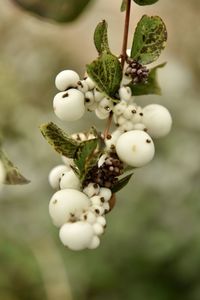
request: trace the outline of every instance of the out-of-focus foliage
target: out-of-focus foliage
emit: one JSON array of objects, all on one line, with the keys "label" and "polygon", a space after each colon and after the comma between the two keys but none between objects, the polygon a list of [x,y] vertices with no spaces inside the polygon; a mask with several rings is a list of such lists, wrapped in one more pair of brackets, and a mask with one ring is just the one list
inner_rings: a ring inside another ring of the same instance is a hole
[{"label": "out-of-focus foliage", "polygon": [[[47,182],[47,174],[53,166],[61,163],[61,159],[42,137],[38,127],[41,123],[52,121],[59,123],[53,115],[52,100],[56,92],[53,81],[57,72],[66,68],[72,68],[78,71],[84,70],[83,66],[91,60],[95,54],[90,52],[94,27],[98,20],[109,17],[109,34],[112,38],[112,44],[118,45],[119,51],[121,41],[120,30],[124,15],[119,13],[120,2],[103,0],[97,1],[92,10],[86,10],[84,19],[64,27],[45,23],[14,7],[10,0],[1,2],[0,17],[0,126],[6,138],[6,148],[13,160],[32,182],[28,186],[6,187],[0,192],[0,299],[5,300],[103,300],[200,300],[200,169],[200,117],[199,85],[200,65],[198,57],[199,41],[197,37],[200,31],[199,22],[199,0],[189,1],[185,0],[179,1],[159,1],[154,12],[154,6],[150,6],[152,14],[157,14],[165,18],[169,32],[169,39],[166,55],[163,59],[168,61],[166,67],[159,70],[159,81],[163,91],[163,97],[153,96],[137,97],[142,106],[153,102],[165,105],[172,113],[174,121],[172,133],[165,139],[156,141],[156,156],[152,163],[143,169],[137,170],[126,188],[118,194],[117,203],[111,214],[107,216],[108,225],[100,247],[96,251],[72,252],[62,246],[58,239],[58,233],[51,223],[48,214],[48,202],[53,193]],[[84,119],[74,124],[66,124],[66,132],[77,132],[81,129],[87,129],[94,123],[99,129],[104,125],[89,113]],[[147,7],[138,8],[142,15]],[[178,9],[182,16],[177,22],[177,14]],[[86,48],[89,55],[86,59]]]},{"label": "out-of-focus foliage", "polygon": [[68,0],[42,0],[44,1],[36,0],[12,0],[16,3],[26,10],[27,10],[45,18],[52,19],[59,22],[70,22],[77,18],[92,0],[72,0],[74,1]]}]

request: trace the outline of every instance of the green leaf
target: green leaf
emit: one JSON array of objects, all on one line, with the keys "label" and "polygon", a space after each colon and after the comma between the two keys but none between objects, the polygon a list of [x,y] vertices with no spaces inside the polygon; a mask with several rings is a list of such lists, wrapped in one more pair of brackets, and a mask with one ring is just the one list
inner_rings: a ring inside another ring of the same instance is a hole
[{"label": "green leaf", "polygon": [[112,193],[116,193],[117,192],[126,186],[129,182],[133,174],[134,173],[132,173],[128,175],[119,180],[112,188],[111,191],[112,189]]},{"label": "green leaf", "polygon": [[103,52],[110,53],[110,51],[108,41],[108,36],[107,32],[108,26],[107,22],[104,20],[98,24],[95,30],[94,35],[94,40],[95,46],[99,54],[102,54]]},{"label": "green leaf", "polygon": [[109,96],[114,97],[120,86],[120,83],[122,79],[122,68],[120,63],[117,57],[111,54],[105,53],[103,53],[98,59],[94,61],[89,65],[87,65],[87,72],[90,77],[94,80],[101,92],[103,92]]},{"label": "green leaf", "polygon": [[131,57],[142,64],[146,65],[151,63],[158,59],[162,51],[165,47],[167,39],[167,32],[166,27],[164,23],[160,17],[156,16],[151,17],[144,15],[139,22],[136,29],[134,36],[131,52]]},{"label": "green leaf", "polygon": [[122,12],[126,11],[127,5],[127,0],[122,0],[121,9],[120,8],[121,12]]},{"label": "green leaf", "polygon": [[97,163],[99,155],[98,150],[98,140],[99,139],[95,138],[81,143],[78,150],[76,154],[76,158],[74,161],[79,170],[79,175],[81,180],[84,180],[85,177],[91,168]]},{"label": "green leaf", "polygon": [[57,1],[47,0],[33,0],[35,1],[29,0],[13,0],[15,3],[24,9],[42,17],[54,20],[58,22],[70,22],[76,19],[82,12],[87,6],[90,3],[94,1],[92,0],[61,0]]},{"label": "green leaf", "polygon": [[10,185],[18,185],[27,184],[31,182],[25,178],[19,171],[17,167],[9,160],[7,156],[4,152],[5,151],[0,150],[0,159],[4,167],[6,174],[6,178],[4,183]]},{"label": "green leaf", "polygon": [[139,83],[135,85],[131,84],[127,85],[131,88],[133,96],[150,95],[150,94],[161,95],[162,93],[161,88],[157,80],[157,71],[159,68],[163,68],[166,64],[167,63],[163,63],[159,65],[158,65],[151,69],[150,70],[149,74],[148,81],[145,85],[145,83]]},{"label": "green leaf", "polygon": [[51,123],[44,124],[40,126],[40,129],[42,134],[49,144],[54,147],[55,150],[60,154],[69,158],[74,158],[79,146],[79,145],[80,144],[70,137],[61,129],[56,125],[54,123],[50,122]]},{"label": "green leaf", "polygon": [[157,0],[134,0],[135,4],[136,2],[137,4],[142,6],[147,5],[151,5],[159,1]]}]

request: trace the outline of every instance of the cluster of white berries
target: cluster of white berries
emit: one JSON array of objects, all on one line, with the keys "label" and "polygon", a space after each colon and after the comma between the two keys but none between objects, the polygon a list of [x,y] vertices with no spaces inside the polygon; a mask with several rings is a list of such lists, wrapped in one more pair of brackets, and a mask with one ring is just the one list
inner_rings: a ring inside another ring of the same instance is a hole
[{"label": "cluster of white berries", "polygon": [[[86,110],[95,112],[96,116],[100,119],[107,119],[111,111],[117,129],[105,139],[106,148],[99,160],[95,175],[102,177],[107,169],[102,169],[100,174],[97,172],[102,165],[101,161],[105,162],[105,157],[109,157],[113,150],[119,160],[117,163],[135,168],[144,166],[151,161],[154,156],[155,150],[154,143],[152,139],[162,137],[168,134],[171,128],[172,120],[170,113],[165,107],[157,104],[148,105],[143,108],[136,104],[130,87],[124,85],[124,78],[122,81],[120,89],[116,95],[117,101],[116,103],[111,99],[100,92],[93,81],[88,76],[82,81],[77,73],[71,70],[66,70],[59,73],[56,78],[55,83],[57,88],[60,92],[55,96],[53,103],[55,113],[61,120],[68,121],[75,121],[81,118],[84,114]],[[86,182],[87,186],[83,188],[79,178],[75,172],[75,168],[73,160],[63,156],[64,165],[59,165],[52,170],[49,175],[49,181],[51,186],[57,191],[50,200],[49,208],[49,212],[53,222],[60,230],[59,236],[62,243],[70,249],[74,250],[93,249],[97,248],[100,243],[100,237],[104,232],[106,224],[105,214],[109,211],[112,199],[112,192],[102,184],[95,182]],[[72,138],[81,142],[94,138],[93,134],[78,133],[72,135]],[[115,170],[115,166],[110,166],[109,171]],[[91,180],[95,181],[95,177],[90,175]],[[100,181],[104,182],[101,177]]]},{"label": "cluster of white berries", "polygon": [[61,242],[71,250],[96,249],[100,244],[100,237],[104,232],[106,225],[105,215],[110,209],[109,201],[112,196],[111,190],[107,188],[101,187],[95,183],[89,183],[81,192],[81,185],[79,180],[70,165],[71,161],[65,157],[65,165],[56,166],[49,174],[49,182],[52,187],[53,188],[58,190],[52,197],[49,204],[49,212],[55,226],[60,227],[59,235]]},{"label": "cluster of white berries", "polygon": [[60,91],[54,98],[53,104],[55,115],[56,113],[57,117],[64,121],[75,121],[81,118],[84,114],[86,110],[91,111],[95,111],[98,118],[102,119],[106,119],[109,115],[113,108],[112,100],[104,96],[96,87],[94,82],[88,77],[82,80],[76,72],[71,70],[64,70],[58,74],[55,80],[55,84],[57,88]]}]

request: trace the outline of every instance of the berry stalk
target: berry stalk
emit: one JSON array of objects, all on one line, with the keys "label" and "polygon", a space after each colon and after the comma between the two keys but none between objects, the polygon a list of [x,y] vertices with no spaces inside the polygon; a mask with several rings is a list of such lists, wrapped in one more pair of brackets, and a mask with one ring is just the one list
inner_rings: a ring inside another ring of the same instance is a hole
[{"label": "berry stalk", "polygon": [[[121,55],[120,54],[122,70],[124,69],[125,62],[127,57],[127,52],[126,54],[127,48],[128,38],[129,28],[130,20],[131,4],[131,0],[127,0],[126,10],[125,17],[124,30],[123,37],[123,41]],[[113,113],[111,112],[108,118],[108,121],[105,129],[103,135],[105,140],[106,139],[107,139],[112,122]]]}]

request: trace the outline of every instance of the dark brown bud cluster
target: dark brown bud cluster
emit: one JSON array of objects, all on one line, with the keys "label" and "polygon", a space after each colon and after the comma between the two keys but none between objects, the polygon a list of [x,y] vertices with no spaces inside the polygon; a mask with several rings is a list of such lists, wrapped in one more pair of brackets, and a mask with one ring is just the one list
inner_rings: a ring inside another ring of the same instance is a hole
[{"label": "dark brown bud cluster", "polygon": [[110,155],[100,167],[96,166],[92,168],[87,177],[87,178],[84,183],[84,186],[88,185],[91,182],[97,183],[99,186],[108,188],[112,188],[114,184],[118,181],[118,176],[120,176],[123,172],[123,164],[119,159],[116,154],[112,153]]},{"label": "dark brown bud cluster", "polygon": [[128,66],[125,72],[126,77],[127,76],[130,76],[132,79],[132,83],[134,84],[143,83],[147,83],[148,81],[149,69],[148,71],[147,67],[141,64],[135,60],[130,58],[128,58],[127,61]]}]

